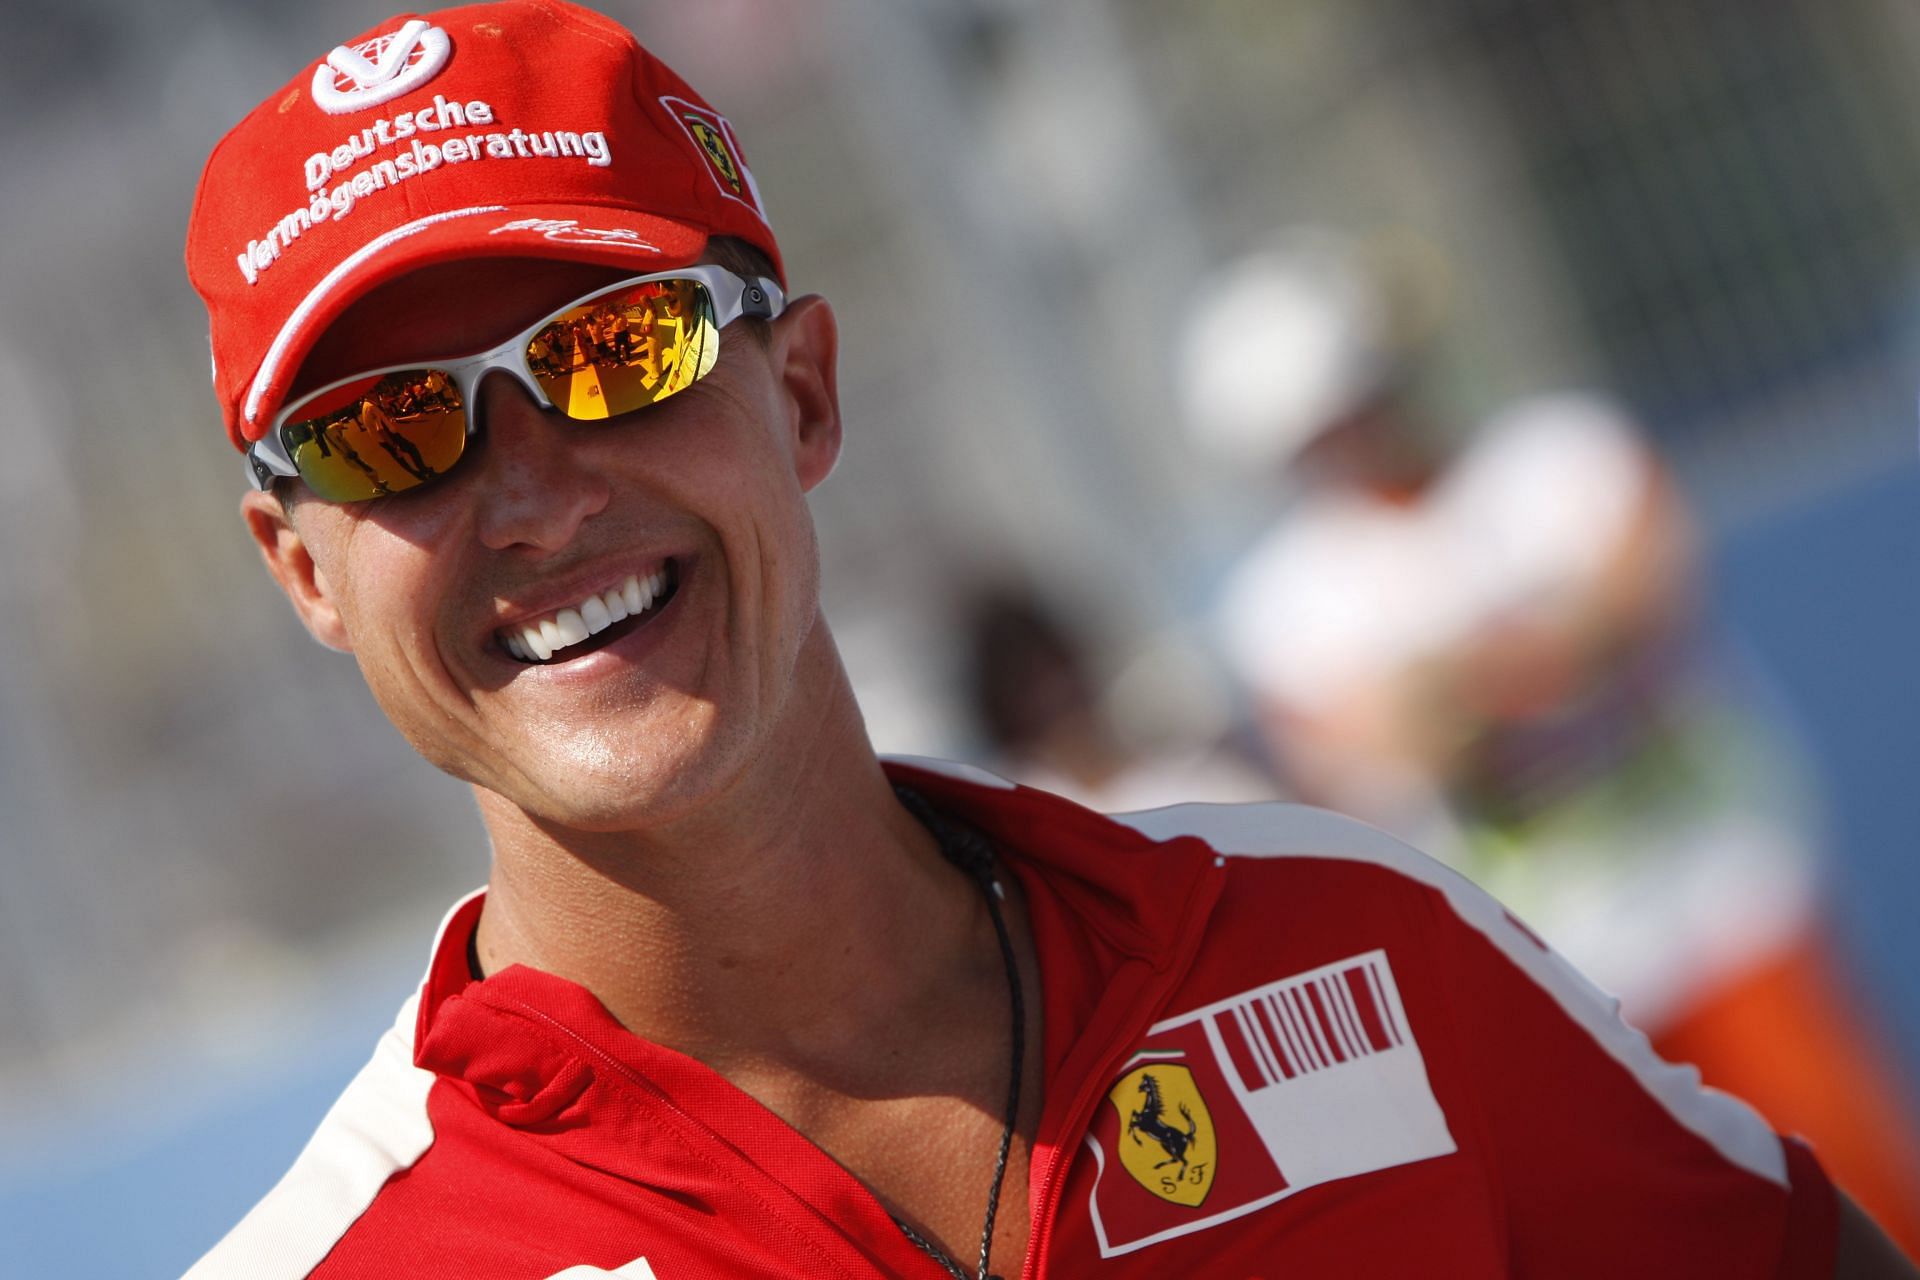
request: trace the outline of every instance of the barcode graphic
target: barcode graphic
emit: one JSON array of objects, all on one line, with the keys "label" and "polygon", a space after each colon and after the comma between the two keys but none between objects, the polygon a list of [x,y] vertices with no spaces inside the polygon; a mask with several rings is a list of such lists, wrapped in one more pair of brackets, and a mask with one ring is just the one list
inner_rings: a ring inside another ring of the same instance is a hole
[{"label": "barcode graphic", "polygon": [[1407,1043],[1407,1033],[1396,1010],[1397,1000],[1389,998],[1392,981],[1380,952],[1329,969],[1286,981],[1247,995],[1211,1013],[1215,1029],[1249,1092],[1384,1053]]},{"label": "barcode graphic", "polygon": [[[1129,1135],[1130,1105],[1105,1114],[1105,1137],[1087,1137],[1101,1168],[1088,1201],[1102,1256],[1112,1257],[1241,1216],[1314,1186],[1453,1153],[1458,1149],[1428,1077],[1425,1061],[1385,949],[1340,958],[1155,1023],[1128,1070],[1162,1057],[1190,1066],[1196,1083],[1216,1080],[1225,1087],[1207,1093],[1217,1169],[1234,1169],[1233,1182],[1216,1181],[1200,1213],[1143,1212],[1137,1179],[1114,1154]],[[1264,1170],[1251,1148],[1250,1135],[1269,1161]],[[1133,1139],[1140,1139],[1138,1118],[1131,1125]]]}]

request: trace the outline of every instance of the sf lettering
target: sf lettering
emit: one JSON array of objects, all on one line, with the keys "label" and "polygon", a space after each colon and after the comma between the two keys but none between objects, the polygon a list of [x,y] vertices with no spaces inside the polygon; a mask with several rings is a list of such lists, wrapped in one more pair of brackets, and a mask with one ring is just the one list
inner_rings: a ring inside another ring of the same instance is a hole
[{"label": "sf lettering", "polygon": [[1206,1186],[1208,1163],[1196,1161],[1188,1165],[1185,1169],[1162,1175],[1160,1181],[1162,1194],[1171,1200],[1183,1190],[1182,1183],[1198,1190]]}]

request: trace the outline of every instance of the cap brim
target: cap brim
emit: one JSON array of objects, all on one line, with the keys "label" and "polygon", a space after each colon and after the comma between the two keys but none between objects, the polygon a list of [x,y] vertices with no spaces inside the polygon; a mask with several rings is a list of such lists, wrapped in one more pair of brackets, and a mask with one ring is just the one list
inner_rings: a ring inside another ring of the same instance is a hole
[{"label": "cap brim", "polygon": [[374,288],[424,266],[465,258],[525,257],[631,266],[636,274],[684,266],[700,258],[709,238],[704,228],[619,207],[553,204],[476,207],[430,214],[378,236],[339,263],[308,292],[273,339],[252,380],[235,429],[241,448],[264,435],[302,362],[324,331],[355,301]]}]

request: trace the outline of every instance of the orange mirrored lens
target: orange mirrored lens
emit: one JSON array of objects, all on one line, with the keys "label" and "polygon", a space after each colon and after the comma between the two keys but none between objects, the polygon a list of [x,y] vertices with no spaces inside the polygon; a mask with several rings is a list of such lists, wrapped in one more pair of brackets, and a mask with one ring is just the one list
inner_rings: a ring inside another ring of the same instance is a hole
[{"label": "orange mirrored lens", "polygon": [[449,469],[463,453],[466,435],[466,416],[462,396],[453,381],[440,370],[420,369],[387,373],[328,390],[296,409],[282,432],[300,476],[317,495],[331,501],[355,501],[405,491],[430,481]]},{"label": "orange mirrored lens", "polygon": [[559,313],[530,340],[526,353],[528,368],[554,405],[569,417],[584,420],[601,419],[631,412],[685,389],[711,370],[718,355],[718,334],[712,302],[705,288],[691,279],[646,282]]}]

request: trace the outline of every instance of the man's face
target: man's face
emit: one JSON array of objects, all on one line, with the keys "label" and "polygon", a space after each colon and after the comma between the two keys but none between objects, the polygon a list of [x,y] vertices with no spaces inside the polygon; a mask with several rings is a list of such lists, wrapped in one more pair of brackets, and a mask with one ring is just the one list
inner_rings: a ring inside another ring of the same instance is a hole
[{"label": "man's face", "polygon": [[[782,734],[799,733],[824,682],[812,677],[830,648],[817,614],[818,554],[804,494],[830,471],[840,445],[831,315],[817,298],[795,303],[764,345],[739,321],[723,330],[717,367],[689,389],[629,416],[587,424],[539,409],[511,376],[490,374],[476,393],[481,429],[452,473],[412,493],[336,506],[301,492],[288,518],[269,495],[249,495],[243,510],[268,562],[311,630],[325,643],[352,651],[382,708],[425,758],[553,824],[606,831],[682,817],[728,786]],[[504,340],[578,296],[632,272],[573,264],[479,261],[425,269],[365,297],[335,324],[304,365],[295,394],[368,367],[472,353]],[[511,654],[505,638],[626,585],[666,575],[666,600],[538,663]]]}]

